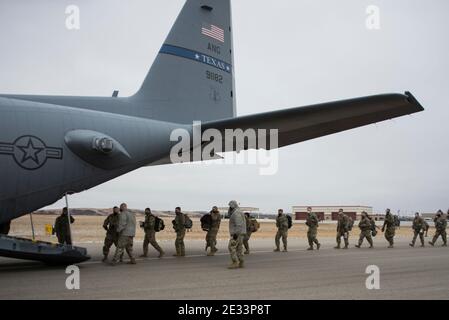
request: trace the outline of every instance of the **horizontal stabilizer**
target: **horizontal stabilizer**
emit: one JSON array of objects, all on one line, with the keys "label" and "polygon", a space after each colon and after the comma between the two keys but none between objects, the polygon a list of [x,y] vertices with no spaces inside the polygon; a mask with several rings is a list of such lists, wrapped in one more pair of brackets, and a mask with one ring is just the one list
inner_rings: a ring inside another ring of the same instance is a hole
[{"label": "horizontal stabilizer", "polygon": [[[203,132],[208,129],[216,129],[223,133],[227,129],[278,129],[278,147],[281,147],[343,131],[382,121],[423,111],[424,109],[410,92],[403,94],[385,94],[326,103],[271,112],[203,123],[202,128]],[[246,143],[243,148],[236,147],[234,142],[234,152],[243,149],[270,149],[269,142],[261,148],[258,142],[256,148]]]}]

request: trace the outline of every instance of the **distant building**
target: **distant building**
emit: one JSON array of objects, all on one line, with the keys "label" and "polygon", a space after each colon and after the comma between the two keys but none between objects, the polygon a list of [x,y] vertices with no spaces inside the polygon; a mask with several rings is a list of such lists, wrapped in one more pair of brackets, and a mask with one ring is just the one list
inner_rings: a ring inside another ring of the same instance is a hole
[{"label": "distant building", "polygon": [[[334,221],[338,219],[338,215],[339,209],[343,209],[346,214],[355,220],[360,220],[361,214],[364,211],[371,215],[373,212],[373,208],[368,206],[310,206],[315,214],[316,213],[320,221]],[[292,206],[292,216],[297,220],[306,220],[307,214],[307,206]]]}]

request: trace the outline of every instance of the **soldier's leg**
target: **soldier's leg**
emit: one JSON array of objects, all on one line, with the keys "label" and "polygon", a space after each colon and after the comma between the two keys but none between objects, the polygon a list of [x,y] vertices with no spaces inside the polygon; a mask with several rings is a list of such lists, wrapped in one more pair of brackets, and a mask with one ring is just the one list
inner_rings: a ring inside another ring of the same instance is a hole
[{"label": "soldier's leg", "polygon": [[113,239],[109,236],[107,235],[105,238],[104,242],[103,251],[104,259],[103,257],[103,262],[107,260],[109,253],[111,247],[114,243]]},{"label": "soldier's leg", "polygon": [[218,228],[217,230],[213,230],[211,234],[210,243],[211,252],[214,253],[217,251],[216,245],[217,243]]},{"label": "soldier's leg", "polygon": [[345,232],[343,235],[344,240],[345,244],[345,245],[344,249],[348,249],[349,245],[349,232]]},{"label": "soldier's leg", "polygon": [[336,240],[337,246],[333,248],[337,249],[340,249],[341,245],[341,234],[338,230],[336,237]]},{"label": "soldier's leg", "polygon": [[310,228],[309,229],[307,233],[307,236],[309,247],[307,250],[313,250],[313,239],[312,234]]},{"label": "soldier's leg", "polygon": [[439,231],[435,231],[435,234],[432,240],[432,241],[429,242],[429,245],[430,243],[433,247],[436,242],[440,234],[439,235]]},{"label": "soldier's leg", "polygon": [[181,252],[180,247],[181,235],[179,231],[177,231],[176,234],[175,246],[176,252],[174,255],[175,256],[180,256]]},{"label": "soldier's leg", "polygon": [[115,264],[123,254],[124,253],[124,249],[126,245],[126,240],[124,236],[120,236],[117,242],[117,245],[113,260],[112,259],[112,264]]},{"label": "soldier's leg", "polygon": [[362,244],[365,237],[365,234],[362,230],[359,236],[358,245],[357,243],[356,247],[360,248]]},{"label": "soldier's leg", "polygon": [[145,232],[145,234],[143,244],[143,255],[140,256],[142,257],[147,257],[148,255],[148,248],[150,241],[148,232]]},{"label": "soldier's leg", "polygon": [[280,251],[280,243],[281,233],[279,229],[278,230],[275,236],[275,251]]},{"label": "soldier's leg", "polygon": [[126,247],[126,251],[130,259],[130,264],[136,264],[135,257],[134,259],[133,252],[133,237],[127,237]]},{"label": "soldier's leg", "polygon": [[421,246],[424,247],[425,246],[424,243],[424,232],[420,232],[419,235],[421,243]]},{"label": "soldier's leg", "polygon": [[243,243],[244,235],[239,235],[237,241],[237,257],[239,261],[239,267],[244,267],[244,258],[243,247]]},{"label": "soldier's leg", "polygon": [[285,253],[287,251],[288,239],[288,231],[283,231],[282,234],[282,240],[284,248]]},{"label": "soldier's leg", "polygon": [[251,235],[251,233],[247,232],[247,233],[243,238],[243,245],[245,249],[245,254],[249,254],[250,252],[249,242]]},{"label": "soldier's leg", "polygon": [[369,230],[365,236],[367,240],[370,245],[370,248],[373,248],[373,241],[372,236],[370,231]]},{"label": "soldier's leg", "polygon": [[185,256],[185,245],[184,241],[186,230],[185,228],[184,231],[181,232],[180,250],[180,252],[181,256]]},{"label": "soldier's leg", "polygon": [[159,257],[161,257],[164,253],[164,252],[157,242],[156,240],[156,236],[155,232],[150,232],[149,235],[149,242],[153,247],[155,250],[159,252]]},{"label": "soldier's leg", "polygon": [[207,231],[205,239],[206,243],[205,250],[206,252],[207,250],[210,246],[210,234],[211,230]]},{"label": "soldier's leg", "polygon": [[234,268],[238,268],[239,264],[239,263],[237,255],[237,242],[232,240],[229,241],[228,248],[229,251],[232,264],[228,267],[232,269]]},{"label": "soldier's leg", "polygon": [[420,236],[421,239],[421,234],[419,234],[419,232],[415,231],[414,231],[414,235],[411,244],[410,242],[410,246],[414,247],[413,246],[415,245],[417,237],[418,237],[418,233]]},{"label": "soldier's leg", "polygon": [[317,229],[314,229],[313,234],[313,241],[316,245],[317,246],[317,250],[321,249],[320,248],[320,244],[317,238]]},{"label": "soldier's leg", "polygon": [[441,233],[443,242],[443,246],[447,246],[447,234],[445,230]]}]

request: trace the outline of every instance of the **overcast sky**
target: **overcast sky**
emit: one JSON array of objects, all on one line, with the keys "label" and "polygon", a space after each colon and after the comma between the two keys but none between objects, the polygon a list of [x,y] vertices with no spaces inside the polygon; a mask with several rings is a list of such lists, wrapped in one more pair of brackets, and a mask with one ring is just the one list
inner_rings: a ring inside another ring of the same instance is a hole
[{"label": "overcast sky", "polygon": [[[411,91],[426,108],[425,112],[286,147],[279,151],[279,172],[272,176],[261,176],[256,166],[229,166],[183,165],[143,168],[70,198],[72,207],[109,207],[126,200],[131,208],[171,209],[179,205],[188,210],[206,210],[213,205],[225,206],[230,199],[236,199],[244,206],[257,206],[264,212],[272,212],[280,206],[290,212],[293,205],[372,205],[377,213],[388,207],[409,214],[416,210],[428,212],[449,208],[449,0],[370,0],[275,0],[234,0],[233,6],[235,68],[238,115],[242,115],[374,94]],[[121,97],[133,94],[140,85],[185,0],[86,0],[82,1],[20,0],[0,0],[0,93],[110,96],[114,89],[119,89]],[[81,27],[79,31],[67,31],[65,8],[71,4],[79,5],[81,12]],[[377,5],[380,10],[380,30],[370,30],[365,26],[368,5]],[[51,207],[62,207],[61,201]]]}]

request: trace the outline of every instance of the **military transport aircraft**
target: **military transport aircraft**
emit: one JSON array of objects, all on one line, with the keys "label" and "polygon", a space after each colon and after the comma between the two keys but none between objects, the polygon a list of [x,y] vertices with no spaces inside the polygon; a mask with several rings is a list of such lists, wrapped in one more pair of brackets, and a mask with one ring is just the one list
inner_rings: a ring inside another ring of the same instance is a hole
[{"label": "military transport aircraft", "polygon": [[[282,110],[240,117],[236,117],[231,12],[230,0],[187,0],[140,89],[131,97],[118,97],[117,91],[110,97],[60,96],[4,94],[0,96],[0,163],[2,182],[0,186],[0,224],[7,225],[14,219],[55,202],[68,193],[75,193],[83,191],[141,167],[171,163],[169,153],[175,142],[169,140],[172,131],[181,128],[192,132],[194,121],[202,121],[202,131],[213,128],[223,133],[225,129],[278,129],[278,147],[284,146],[425,110],[411,94],[385,94]],[[0,249],[0,254],[8,255],[18,245],[15,241],[11,247]],[[233,151],[251,148],[261,148],[257,145],[234,146]]]}]

